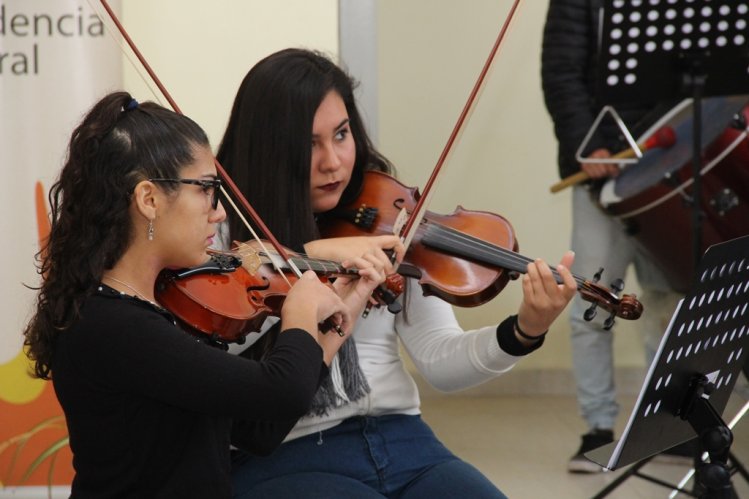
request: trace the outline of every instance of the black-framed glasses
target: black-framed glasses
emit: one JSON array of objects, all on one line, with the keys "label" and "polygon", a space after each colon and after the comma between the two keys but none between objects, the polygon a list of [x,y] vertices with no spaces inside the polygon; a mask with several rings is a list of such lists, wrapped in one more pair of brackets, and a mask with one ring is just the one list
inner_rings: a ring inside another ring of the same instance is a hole
[{"label": "black-framed glasses", "polygon": [[211,201],[211,206],[213,210],[216,210],[218,206],[219,198],[222,182],[220,179],[188,179],[150,178],[149,181],[159,183],[157,182],[172,183],[179,183],[193,185],[197,185],[201,187],[204,193],[212,196]]}]

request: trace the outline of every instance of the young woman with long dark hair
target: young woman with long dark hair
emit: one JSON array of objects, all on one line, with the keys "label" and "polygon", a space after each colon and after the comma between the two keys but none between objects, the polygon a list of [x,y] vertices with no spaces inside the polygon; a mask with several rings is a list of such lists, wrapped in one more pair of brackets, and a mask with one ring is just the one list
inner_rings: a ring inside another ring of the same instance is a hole
[{"label": "young woman with long dark hair", "polygon": [[[420,417],[419,396],[414,381],[408,373],[398,348],[401,343],[424,378],[440,390],[453,391],[479,384],[506,372],[523,356],[542,346],[544,334],[577,290],[568,269],[574,256],[567,254],[558,268],[564,283],[557,284],[548,265],[539,260],[530,263],[522,282],[524,297],[517,314],[491,326],[463,332],[449,304],[434,297],[424,297],[415,282],[408,282],[401,314],[394,315],[380,307],[358,321],[352,339],[337,354],[340,376],[331,376],[319,389],[309,413],[296,424],[283,445],[267,458],[243,454],[236,458],[233,472],[236,497],[305,498],[342,497],[371,498],[505,497],[485,476],[444,447]],[[318,222],[338,206],[351,202],[361,189],[365,170],[392,172],[391,164],[374,148],[367,135],[355,102],[352,79],[326,56],[308,50],[288,49],[269,55],[250,70],[241,85],[217,156],[283,244],[316,257],[338,259],[367,252],[385,259],[385,250],[393,250],[402,259],[404,248],[395,236],[321,239]],[[231,238],[245,238],[240,223],[229,218]],[[253,347],[261,355],[275,339],[266,334],[267,341]],[[275,189],[284,186],[282,195]]]},{"label": "young woman with long dark hair", "polygon": [[281,314],[282,330],[275,346],[261,363],[233,356],[179,329],[172,314],[158,304],[153,291],[157,276],[163,268],[184,268],[203,264],[225,212],[218,199],[220,184],[206,135],[194,121],[152,103],[138,104],[128,93],[118,92],[105,96],[90,111],[72,134],[67,161],[50,193],[51,233],[38,257],[41,283],[35,312],[25,330],[25,343],[39,379],[51,379],[66,417],[76,474],[72,486],[72,497],[213,497],[230,497],[229,440],[232,421],[243,421],[244,445],[263,454],[277,445],[294,420],[307,411],[320,380],[327,374],[327,364],[345,339],[336,334],[321,335],[317,324],[332,316],[346,333],[376,285],[384,279],[381,263],[361,258],[351,260],[360,270],[361,279],[338,283],[335,291],[310,274],[304,274],[288,292]]}]

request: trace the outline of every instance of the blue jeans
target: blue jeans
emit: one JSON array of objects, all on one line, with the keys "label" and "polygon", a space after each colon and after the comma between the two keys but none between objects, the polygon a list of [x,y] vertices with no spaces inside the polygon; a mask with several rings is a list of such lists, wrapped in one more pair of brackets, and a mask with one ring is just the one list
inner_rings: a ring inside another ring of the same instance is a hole
[{"label": "blue jeans", "polygon": [[232,473],[235,498],[312,498],[316,499],[329,498],[447,498],[462,497],[507,499],[494,485],[476,469],[455,456],[439,442],[429,427],[417,416],[390,415],[378,417],[359,417],[351,418],[331,429],[287,442],[268,457],[258,457],[245,454],[234,460]]},{"label": "blue jeans", "polygon": [[[653,359],[662,335],[665,330],[681,296],[670,290],[665,278],[652,258],[635,239],[626,234],[620,222],[604,213],[591,199],[585,187],[576,186],[573,193],[573,227],[571,247],[576,255],[572,271],[582,277],[591,278],[600,267],[604,268],[601,284],[607,286],[615,278],[625,278],[627,269],[630,265],[634,266],[642,291],[638,298],[644,306],[643,314],[637,325],[644,338],[646,361],[649,365]],[[583,314],[590,304],[580,298],[579,293],[573,300],[570,313],[573,370],[577,387],[577,398],[581,414],[590,428],[613,429],[619,408],[615,398],[613,344],[613,331],[603,331],[602,324],[608,313],[600,309],[594,321],[584,321]]]}]

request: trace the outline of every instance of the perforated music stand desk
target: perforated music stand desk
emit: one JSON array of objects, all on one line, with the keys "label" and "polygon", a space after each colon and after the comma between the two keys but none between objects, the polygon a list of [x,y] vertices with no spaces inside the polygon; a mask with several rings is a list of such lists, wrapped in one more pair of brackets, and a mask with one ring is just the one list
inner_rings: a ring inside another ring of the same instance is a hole
[{"label": "perforated music stand desk", "polygon": [[749,74],[746,70],[749,60],[749,36],[747,28],[749,17],[749,2],[742,0],[606,0],[600,22],[600,55],[597,94],[603,104],[609,104],[665,101],[680,95],[687,97],[692,96],[691,82],[683,80],[686,75],[696,72],[706,76],[700,96],[744,94],[749,86]]},{"label": "perforated music stand desk", "polygon": [[680,414],[694,378],[700,374],[706,377],[716,386],[708,398],[710,405],[721,415],[749,352],[749,235],[723,243],[711,246],[703,256],[691,291],[679,304],[663,337],[655,358],[650,367],[635,406],[620,440],[584,454],[591,460],[611,471],[642,460],[696,437],[695,430]]},{"label": "perforated music stand desk", "polygon": [[745,0],[605,0],[600,19],[600,45],[597,96],[601,104],[654,102],[672,99],[679,96],[693,97],[693,178],[692,191],[695,202],[692,207],[692,255],[695,262],[699,261],[702,251],[701,213],[699,208],[701,175],[702,121],[701,101],[704,96],[733,95],[746,93],[749,83],[749,29],[749,3]]}]

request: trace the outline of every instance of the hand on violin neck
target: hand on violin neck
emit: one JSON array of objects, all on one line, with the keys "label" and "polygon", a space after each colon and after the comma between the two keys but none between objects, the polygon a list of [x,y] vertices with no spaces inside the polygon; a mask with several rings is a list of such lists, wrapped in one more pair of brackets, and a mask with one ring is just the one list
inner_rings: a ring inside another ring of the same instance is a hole
[{"label": "hand on violin neck", "polygon": [[346,277],[338,277],[332,285],[338,294],[350,308],[354,317],[357,317],[369,301],[376,287],[386,280],[385,266],[386,262],[374,255],[370,254],[366,255],[342,262],[342,266],[346,268],[350,268],[354,267],[358,269],[358,278]]},{"label": "hand on violin neck", "polygon": [[[321,283],[314,271],[307,271],[297,280],[287,294],[281,311],[282,329],[296,328],[305,330],[315,338],[323,349],[324,360],[329,363],[342,342],[351,329],[352,316],[350,308],[334,290],[332,286]],[[319,324],[329,321],[339,326],[345,337],[334,334],[323,334],[319,329]]]},{"label": "hand on violin neck", "polygon": [[545,333],[553,322],[561,313],[577,291],[577,283],[569,270],[574,260],[574,252],[568,251],[563,257],[556,270],[563,280],[559,285],[549,265],[541,259],[537,259],[527,265],[527,273],[522,277],[523,297],[518,313],[517,326],[527,336],[539,336]]},{"label": "hand on violin neck", "polygon": [[392,235],[384,235],[380,236],[361,236],[321,239],[305,243],[305,252],[312,257],[337,261],[345,261],[371,254],[383,262],[385,272],[389,274],[394,272],[391,256],[387,253],[395,254],[395,261],[401,262],[405,254],[405,248],[399,237]]},{"label": "hand on violin neck", "polygon": [[384,265],[381,259],[373,255],[364,255],[364,256],[345,261],[341,265],[346,269],[357,268],[357,276],[339,276],[333,282],[332,287],[343,302],[350,314],[345,316],[339,313],[329,319],[340,325],[337,329],[339,334],[322,334],[318,336],[318,342],[322,348],[325,364],[330,365],[336,353],[353,330],[355,322],[368,302],[375,288],[386,280]]},{"label": "hand on violin neck", "polygon": [[328,331],[320,331],[317,337],[317,341],[323,352],[323,360],[327,366],[330,366],[335,356],[340,348],[350,335],[352,328],[351,324],[347,324],[339,323],[340,318],[333,316],[324,321],[323,324],[334,324],[334,328]]}]

